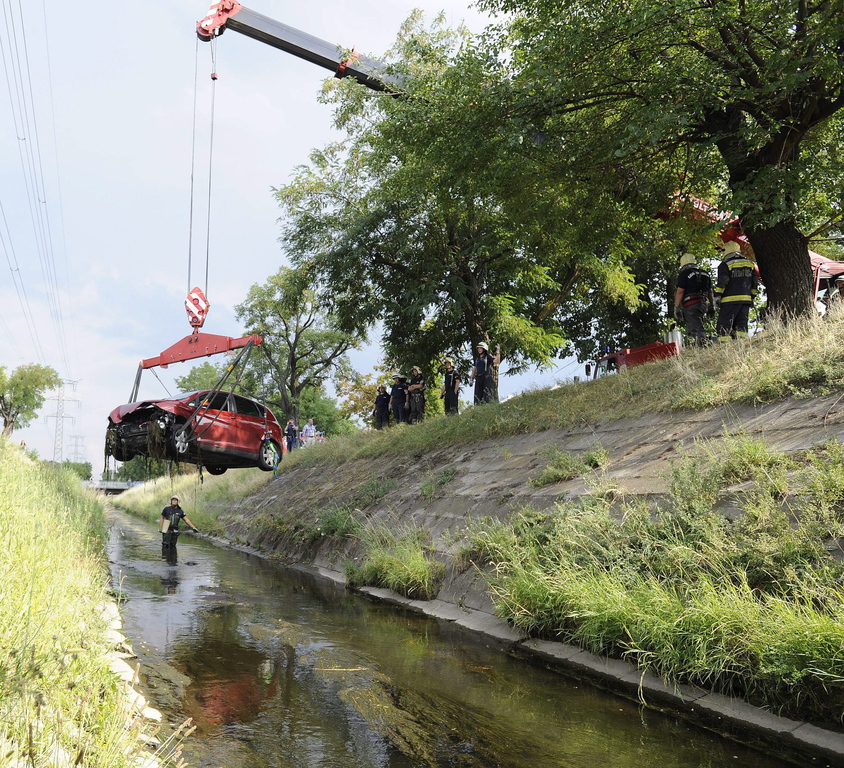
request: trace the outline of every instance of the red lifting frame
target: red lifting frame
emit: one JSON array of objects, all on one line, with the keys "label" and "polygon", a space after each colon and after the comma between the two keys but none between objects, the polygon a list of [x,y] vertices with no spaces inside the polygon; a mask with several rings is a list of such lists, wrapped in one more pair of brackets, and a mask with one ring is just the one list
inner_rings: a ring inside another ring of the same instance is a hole
[{"label": "red lifting frame", "polygon": [[140,364],[141,370],[159,366],[165,369],[171,364],[227,352],[244,347],[251,341],[257,346],[263,343],[262,337],[256,334],[237,338],[211,334],[205,334],[197,332],[182,339],[155,357],[143,360]]}]

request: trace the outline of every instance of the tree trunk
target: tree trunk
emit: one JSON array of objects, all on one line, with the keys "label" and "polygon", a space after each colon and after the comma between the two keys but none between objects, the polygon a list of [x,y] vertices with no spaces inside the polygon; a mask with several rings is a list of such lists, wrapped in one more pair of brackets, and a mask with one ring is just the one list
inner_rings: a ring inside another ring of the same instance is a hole
[{"label": "tree trunk", "polygon": [[792,317],[808,313],[813,310],[813,277],[806,239],[793,222],[780,222],[772,227],[755,229],[746,233],[753,247],[768,300],[768,309]]}]

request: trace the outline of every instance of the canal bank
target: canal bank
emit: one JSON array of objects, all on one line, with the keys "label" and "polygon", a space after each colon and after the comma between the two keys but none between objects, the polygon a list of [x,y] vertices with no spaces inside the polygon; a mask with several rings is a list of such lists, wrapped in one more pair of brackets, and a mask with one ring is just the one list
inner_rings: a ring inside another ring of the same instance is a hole
[{"label": "canal bank", "polygon": [[197,731],[182,744],[188,765],[234,768],[577,768],[634,768],[655,763],[664,768],[729,768],[787,768],[787,762],[697,728],[691,723],[605,692],[537,659],[513,654],[512,643],[358,593],[333,580],[193,536],[182,537],[176,556],[161,552],[154,526],[130,516],[115,514],[108,546],[113,582],[121,588],[124,629],[138,655],[143,690],[165,715],[164,735],[190,717]]},{"label": "canal bank", "polygon": [[[551,662],[652,707],[669,709],[703,726],[811,764],[843,764],[844,740],[835,730],[776,715],[732,697],[694,686],[667,684],[622,660],[593,655],[576,646],[533,638],[498,619],[489,585],[493,569],[465,558],[467,530],[479,520],[507,520],[528,503],[534,510],[551,509],[562,498],[588,497],[610,486],[616,498],[637,499],[657,509],[671,489],[671,463],[702,438],[715,443],[740,435],[762,438],[770,446],[794,456],[828,440],[844,437],[837,396],[803,401],[789,401],[761,408],[739,407],[692,414],[660,424],[653,418],[586,424],[578,428],[539,432],[413,455],[327,466],[313,465],[293,468],[240,501],[220,500],[204,507],[225,541],[344,582],[366,554],[362,536],[337,534],[334,512],[364,519],[368,526],[424,531],[433,557],[442,564],[444,577],[432,600],[415,600],[381,588],[362,587],[371,597],[392,601],[497,637],[517,653],[541,654]],[[533,481],[548,463],[549,449],[581,454],[599,444],[609,458],[604,468],[560,482],[538,485]],[[742,498],[753,490],[747,481],[733,483],[718,499],[718,512],[728,518],[741,514]],[[193,506],[202,506],[202,490],[194,491]]]}]

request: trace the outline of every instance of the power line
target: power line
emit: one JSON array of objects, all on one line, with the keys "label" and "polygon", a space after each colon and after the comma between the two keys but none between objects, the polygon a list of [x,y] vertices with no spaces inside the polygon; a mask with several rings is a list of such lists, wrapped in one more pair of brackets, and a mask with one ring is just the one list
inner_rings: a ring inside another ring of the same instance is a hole
[{"label": "power line", "polygon": [[0,201],[0,221],[3,225],[0,229],[0,245],[3,249],[12,277],[13,282],[29,333],[38,361],[42,364],[46,363],[35,321],[23,281],[9,231],[4,209]]},{"label": "power line", "polygon": [[25,22],[21,2],[18,0],[18,19],[11,4],[3,0],[6,42],[0,33],[0,47],[18,145],[19,155],[34,237],[39,258],[47,303],[63,365],[67,371],[70,367],[52,236],[37,118],[35,106]]}]

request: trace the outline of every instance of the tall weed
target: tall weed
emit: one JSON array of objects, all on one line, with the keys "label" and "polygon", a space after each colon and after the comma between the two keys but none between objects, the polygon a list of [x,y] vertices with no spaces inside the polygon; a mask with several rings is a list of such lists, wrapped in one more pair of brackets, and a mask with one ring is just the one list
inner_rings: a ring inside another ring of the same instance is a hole
[{"label": "tall weed", "polygon": [[[834,443],[798,459],[788,458],[759,441],[740,436],[727,441],[722,452],[703,442],[671,468],[670,495],[657,508],[600,494],[561,504],[549,511],[520,508],[508,522],[484,521],[469,528],[467,551],[496,567],[491,586],[499,614],[530,634],[571,640],[592,651],[620,654],[670,680],[695,682],[731,693],[745,694],[776,707],[808,707],[821,718],[833,718],[844,698],[844,568],[830,558],[825,545],[831,534],[841,534],[844,464],[844,449]],[[728,486],[747,477],[757,481],[737,499],[743,513],[732,521],[716,509]],[[807,498],[826,498],[828,504],[792,507],[790,500]],[[819,476],[826,465],[833,479]]]}]

